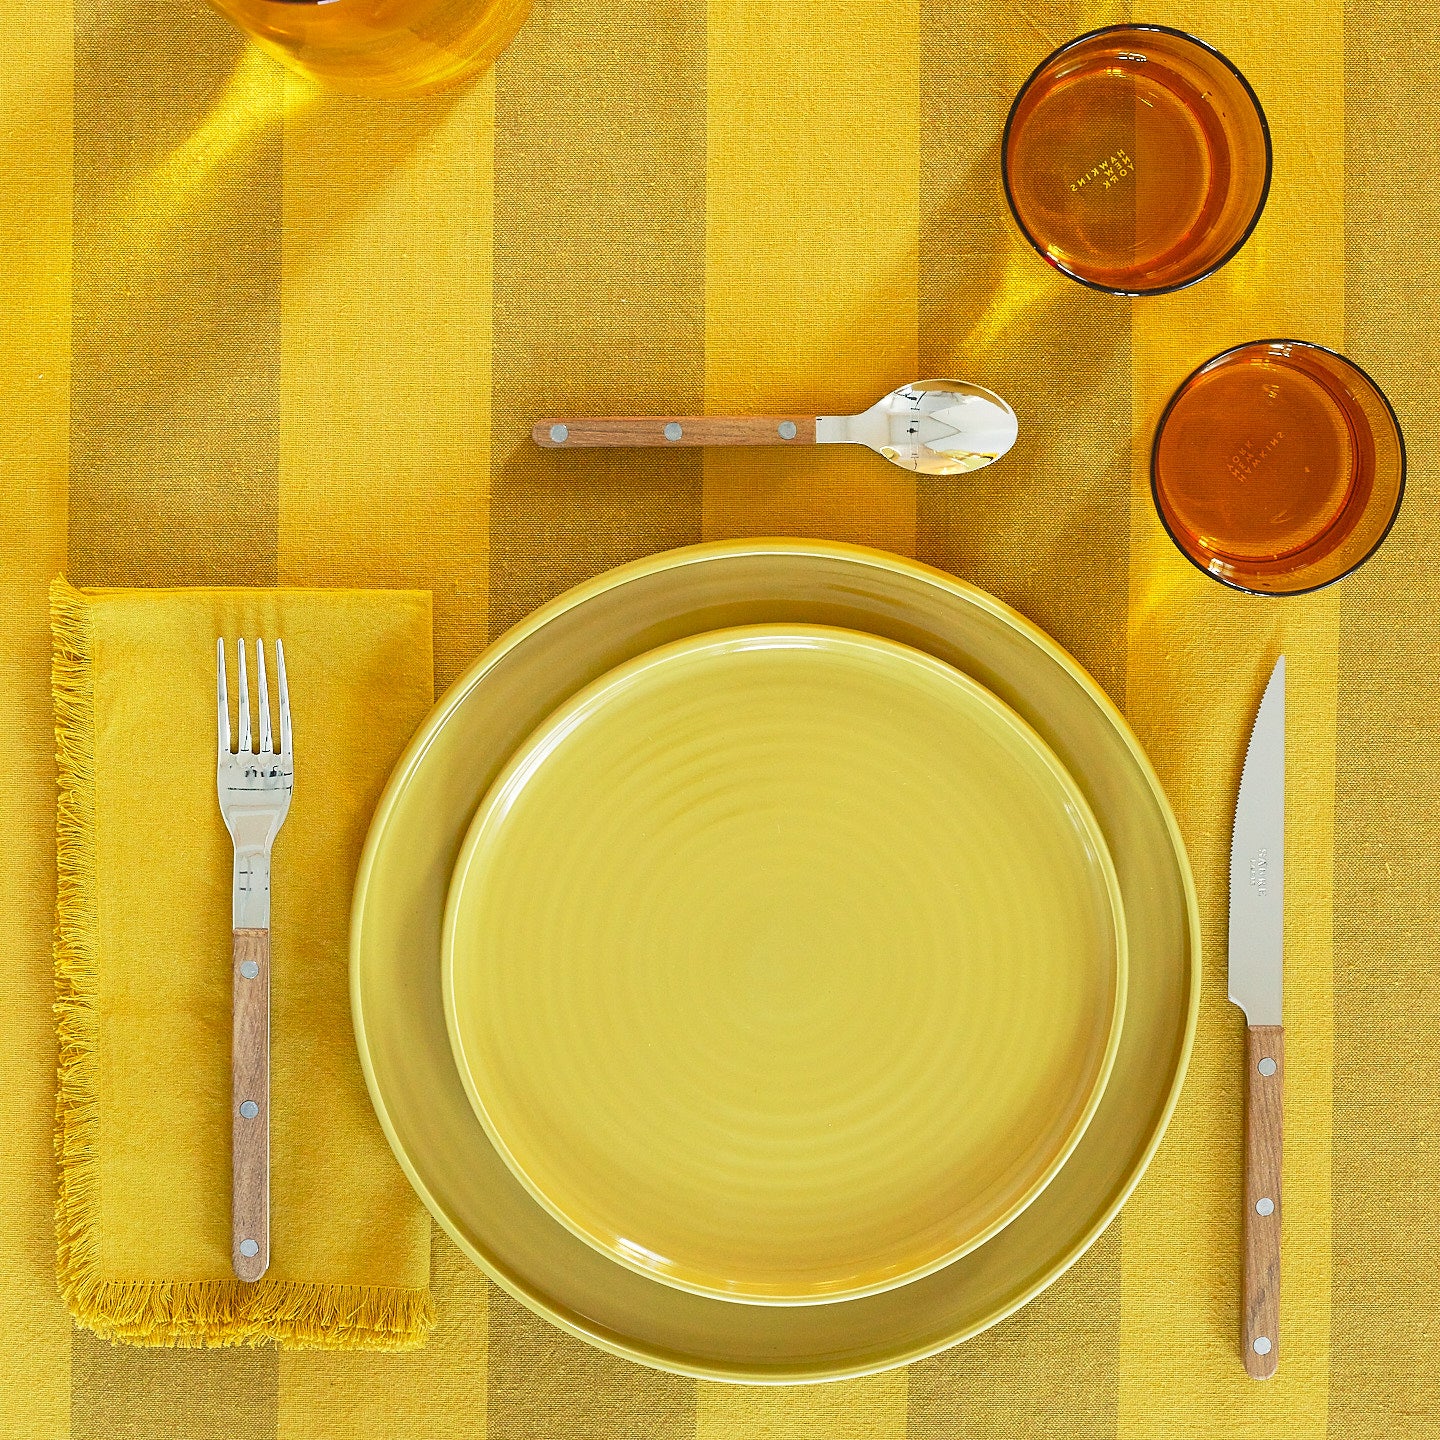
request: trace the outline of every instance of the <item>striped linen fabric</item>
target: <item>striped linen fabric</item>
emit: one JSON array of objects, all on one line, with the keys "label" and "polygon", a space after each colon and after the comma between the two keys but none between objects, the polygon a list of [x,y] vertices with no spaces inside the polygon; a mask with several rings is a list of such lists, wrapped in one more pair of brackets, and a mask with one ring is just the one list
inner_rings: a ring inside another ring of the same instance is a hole
[{"label": "striped linen fabric", "polygon": [[[1419,1437],[1440,1434],[1440,1019],[1434,999],[1436,682],[1440,682],[1440,571],[1428,546],[1436,527],[1440,101],[1425,76],[1440,48],[1438,12],[1408,0],[1165,1],[1136,18],[1182,26],[1227,52],[1260,92],[1276,142],[1275,183],[1263,221],[1236,260],[1193,290],[1137,302],[1093,293],[1046,269],[1012,227],[998,185],[998,138],[1011,95],[1041,57],[1073,33],[1131,17],[1119,7],[912,0],[610,1],[545,0],[492,74],[467,89],[402,104],[321,96],[261,56],[195,0],[153,6],[51,0],[11,9],[0,80],[0,863],[10,901],[0,939],[0,1168],[0,1437],[491,1437],[495,1440],[1020,1437]],[[432,590],[437,692],[497,633],[554,593],[617,562],[688,541],[756,533],[824,535],[908,552],[995,591],[1070,647],[1125,709],[1173,798],[1197,873],[1209,960],[1196,1057],[1165,1146],[1122,1217],[1074,1270],[1014,1318],[946,1355],[870,1380],[778,1392],[695,1383],[614,1360],[556,1332],[496,1290],[433,1231],[434,1337],[412,1356],[116,1348],[72,1327],[54,1280],[53,783],[47,585],[62,570],[78,585],[400,586]],[[1411,487],[1397,527],[1375,560],[1331,591],[1283,602],[1225,592],[1174,552],[1150,506],[1148,444],[1168,392],[1201,360],[1235,342],[1282,334],[1346,350],[1385,386],[1407,431]],[[1242,1020],[1225,999],[1223,960],[1229,819],[1246,730],[1274,653],[1289,656],[1291,733],[1284,1353],[1275,1382],[1249,1382],[1237,1359]],[[917,481],[869,455],[798,450],[557,455],[532,448],[527,426],[542,413],[856,411],[902,380],[953,374],[996,387],[1021,414],[1021,443],[1004,463],[968,477]]]}]

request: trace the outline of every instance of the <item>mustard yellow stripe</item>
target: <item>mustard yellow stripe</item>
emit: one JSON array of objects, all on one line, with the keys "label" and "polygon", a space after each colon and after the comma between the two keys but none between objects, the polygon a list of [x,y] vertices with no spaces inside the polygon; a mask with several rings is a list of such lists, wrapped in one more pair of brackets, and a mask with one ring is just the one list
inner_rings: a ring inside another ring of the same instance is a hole
[{"label": "mustard yellow stripe", "polygon": [[572,1440],[691,1440],[695,1433],[696,1384],[690,1380],[656,1371],[610,1355],[557,1330],[499,1290],[491,1290],[488,1366],[487,1434],[491,1440]]},{"label": "mustard yellow stripe", "polygon": [[704,32],[700,0],[614,0],[602,6],[555,0],[536,9],[497,67],[495,333],[491,535],[491,633],[496,634],[557,593],[620,562],[699,539],[700,459],[696,450],[540,450],[529,438],[533,421],[546,416],[697,413],[703,399]]},{"label": "mustard yellow stripe", "polygon": [[74,311],[71,431],[70,575],[77,584],[273,583],[276,497],[280,183],[279,150],[283,72],[202,7],[177,11],[159,25],[135,10],[115,10],[83,0],[76,17],[74,208]]},{"label": "mustard yellow stripe", "polygon": [[1016,448],[998,464],[970,475],[920,481],[917,548],[922,559],[961,575],[1013,604],[1072,651],[1118,702],[1123,700],[1127,554],[1128,550],[1130,327],[1127,302],[1073,283],[1045,264],[1020,235],[1003,197],[999,138],[1017,89],[1047,53],[1077,33],[1126,18],[1121,0],[1072,0],[1023,13],[1023,24],[977,25],[972,12],[939,0],[924,0],[920,309],[922,369],[928,374],[969,379],[993,388],[1013,405],[1021,422]]},{"label": "mustard yellow stripe", "polygon": [[[494,81],[489,75],[470,88],[403,105],[320,95],[292,78],[285,141],[285,227],[278,568],[281,583],[429,587],[434,595],[436,683],[446,685],[483,646],[487,626],[491,364]],[[407,1253],[408,1284],[431,1285],[440,1318],[438,1330],[403,1366],[376,1354],[281,1355],[277,1433],[303,1440],[345,1435],[443,1434],[448,1425],[484,1432],[487,1282],[442,1239],[434,1240],[428,1218],[413,1200],[409,1221],[389,1239]]]},{"label": "mustard yellow stripe", "polygon": [[[253,53],[228,26],[203,10],[178,10],[157,26],[139,12],[106,9],[85,1],[75,11],[72,327],[68,571],[81,584],[272,583],[275,575],[276,378],[278,373],[280,71]],[[273,1434],[275,1366],[262,1355],[221,1375],[217,1364],[102,1344],[76,1330],[72,1344],[72,1434],[97,1435],[127,1421],[138,1436],[236,1429],[232,1416],[243,1415],[246,1434]],[[105,1235],[103,1169],[97,1234]]]},{"label": "mustard yellow stripe", "polygon": [[[193,1349],[140,1349],[115,1345],[77,1329],[73,1348],[72,1371],[73,1392],[68,1429],[69,1440],[213,1440],[272,1440],[276,1432],[276,1351],[267,1348]],[[67,1435],[63,1424],[52,1433]]]},{"label": "mustard yellow stripe", "polygon": [[[854,412],[917,375],[919,188],[919,3],[864,3],[825,10],[790,0],[754,6],[710,6],[708,21],[706,316],[706,411],[715,414]],[[914,478],[864,451],[827,449],[705,451],[703,524],[706,537],[771,533],[831,536],[913,553],[915,538]],[[697,1440],[749,1437],[897,1437],[905,1434],[908,1378],[903,1372],[844,1384],[786,1391],[700,1386],[696,1422]]]},{"label": "mustard yellow stripe", "polygon": [[975,1339],[911,1368],[907,1440],[1021,1440],[1050,1433],[1062,1416],[1065,1435],[1097,1440],[1114,1434],[1118,1365],[1119,1282],[1121,1226],[1114,1223],[1080,1262],[1020,1312]]},{"label": "mustard yellow stripe", "polygon": [[0,1133],[0,1187],[8,1199],[0,1243],[0,1430],[6,1440],[65,1434],[70,1400],[70,1322],[55,1286],[53,1122],[56,1066],[51,949],[55,886],[55,743],[49,693],[47,583],[63,567],[66,548],[71,215],[72,19],[68,3],[24,8],[10,16],[9,40],[0,68],[0,204],[0,312],[7,316],[0,337],[0,724],[6,779],[0,790],[0,872],[12,878],[0,947]]},{"label": "mustard yellow stripe", "polygon": [[465,90],[402,104],[326,95],[291,77],[285,135],[279,522],[279,583],[430,588],[434,593],[436,676],[442,688],[484,646],[488,617],[494,80],[490,75]]},{"label": "mustard yellow stripe", "polygon": [[[1186,28],[1219,47],[1248,75],[1267,110],[1276,150],[1275,181],[1265,216],[1245,250],[1217,275],[1180,294],[1134,302],[1134,449],[1128,711],[1172,798],[1189,847],[1201,903],[1206,969],[1199,1033],[1184,1095],[1164,1147],[1127,1212],[1124,1236],[1119,1434],[1126,1436],[1231,1434],[1319,1435],[1325,1431],[1330,1321],[1330,1156],[1333,1029],[1331,923],[1337,624],[1343,589],[1282,601],[1237,595],[1199,574],[1174,550],[1153,513],[1148,470],[1150,441],[1165,399],[1191,369],[1210,355],[1239,341],[1287,334],[1339,347],[1345,336],[1344,242],[1343,11],[1337,0],[1301,10],[1275,0],[1243,14],[1219,0],[1181,11],[1165,4],[1151,18]],[[1243,1017],[1225,998],[1229,828],[1248,728],[1277,652],[1287,654],[1288,727],[1286,1003],[1287,1067],[1282,1342],[1278,1378],[1263,1387],[1245,1377],[1238,1351]]]},{"label": "mustard yellow stripe", "polygon": [[858,1380],[777,1390],[710,1383],[699,1385],[695,1440],[882,1440],[906,1435],[908,1371],[901,1370]]},{"label": "mustard yellow stripe", "polygon": [[[917,276],[919,153],[919,0],[866,0],[831,8],[793,0],[746,5],[711,3],[707,20],[708,52],[705,406],[709,413],[850,413],[862,410],[892,388],[917,378]],[[914,477],[853,447],[712,450],[705,453],[704,528],[706,539],[745,534],[808,534],[862,542],[913,554],[915,531]]]},{"label": "mustard yellow stripe", "polygon": [[1440,1277],[1440,1029],[1434,1021],[1435,921],[1440,872],[1434,809],[1437,693],[1440,689],[1440,586],[1433,541],[1440,433],[1433,381],[1440,363],[1434,318],[1440,263],[1432,238],[1440,229],[1440,200],[1434,182],[1440,158],[1434,87],[1414,87],[1396,73],[1393,57],[1440,50],[1440,14],[1433,8],[1360,2],[1346,6],[1346,63],[1347,351],[1381,383],[1400,414],[1410,460],[1405,506],[1385,547],[1345,586],[1341,625],[1335,851],[1336,992],[1331,1433],[1337,1437],[1427,1436],[1440,1433]]},{"label": "mustard yellow stripe", "polygon": [[[541,416],[695,413],[702,403],[704,100],[704,28],[697,0],[615,0],[602,6],[558,0],[537,8],[497,67],[491,533],[491,631],[496,633],[560,590],[621,560],[700,538],[698,452],[539,450],[530,439],[530,426]],[[608,1356],[558,1332],[498,1291],[490,1292],[486,1427],[495,1440],[623,1437],[628,1440],[678,1440],[694,1432],[694,1385]]]},{"label": "mustard yellow stripe", "polygon": [[387,1440],[400,1435],[434,1440],[452,1436],[470,1439],[485,1434],[487,1401],[486,1349],[489,1287],[481,1274],[436,1227],[432,1232],[431,1285],[440,1319],[421,1349],[400,1354],[281,1351],[278,1356],[277,1440]]},{"label": "mustard yellow stripe", "polygon": [[[1114,5],[1062,4],[1026,13],[1024,25],[976,26],[971,13],[938,0],[926,0],[924,11],[920,353],[925,374],[965,377],[995,388],[1013,404],[1021,421],[1017,448],[1000,463],[972,475],[920,481],[916,542],[919,555],[998,594],[1051,632],[1085,664],[1118,702],[1124,699],[1130,470],[1130,333],[1128,304],[1069,282],[1045,264],[1019,235],[1002,194],[998,143],[1014,93],[1045,53],[1076,33],[1124,18]],[[909,1423],[910,1440],[955,1436],[1022,1437],[1047,1432],[1061,1412],[1074,1435],[1105,1436],[1113,1432],[1117,1392],[1121,1227],[1116,1223],[1082,1261],[1029,1307],[989,1332],[912,1370]]]},{"label": "mustard yellow stripe", "polygon": [[[790,0],[755,7],[711,6],[708,21],[706,316],[706,410],[710,413],[845,413],[863,409],[889,389],[916,377],[918,200],[918,5],[865,4],[822,12]],[[705,452],[704,535],[784,533],[825,535],[914,552],[914,482],[910,476],[863,452],[761,449]],[[902,1373],[836,1386],[784,1392],[701,1386],[695,1433],[704,1440],[738,1436],[902,1435],[905,1427],[907,1378]]]}]

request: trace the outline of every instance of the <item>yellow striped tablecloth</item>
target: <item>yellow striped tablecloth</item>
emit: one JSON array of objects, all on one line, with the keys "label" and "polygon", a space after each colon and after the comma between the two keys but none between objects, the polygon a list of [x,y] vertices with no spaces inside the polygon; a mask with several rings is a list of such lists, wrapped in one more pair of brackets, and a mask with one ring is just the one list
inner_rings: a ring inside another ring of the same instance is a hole
[{"label": "yellow striped tablecloth", "polygon": [[[1232,56],[1260,92],[1276,138],[1275,181],[1265,218],[1238,259],[1192,291],[1136,302],[1093,293],[1048,270],[1014,232],[998,187],[998,137],[1011,94],[1040,57],[1075,32],[1131,17],[1117,6],[950,0],[545,0],[492,76],[462,91],[404,105],[320,96],[263,58],[194,0],[17,0],[7,7],[0,91],[0,858],[7,902],[0,934],[0,1435],[94,1437],[483,1436],[498,1440],[1030,1437],[1391,1437],[1440,1435],[1440,1012],[1434,993],[1440,565],[1435,562],[1440,191],[1440,14],[1411,0],[1163,0],[1136,17],[1191,29]],[[997,592],[1071,647],[1126,710],[1171,792],[1197,871],[1209,958],[1196,1059],[1167,1143],[1122,1218],[1075,1270],[1019,1315],[952,1353],[873,1380],[779,1392],[694,1383],[645,1371],[563,1337],[489,1286],[436,1230],[431,1265],[441,1324],[425,1351],[408,1356],[116,1349],[72,1327],[53,1279],[53,794],[46,586],[63,569],[77,585],[394,585],[434,590],[436,686],[446,685],[492,636],[560,589],[625,559],[688,541],[759,532],[830,536],[910,552]],[[1164,398],[1192,366],[1230,343],[1278,334],[1313,339],[1352,353],[1396,402],[1411,450],[1410,491],[1396,531],[1359,575],[1315,597],[1263,601],[1223,591],[1175,554],[1150,508],[1148,443]],[[1291,661],[1291,771],[1284,1343],[1279,1379],[1249,1382],[1237,1358],[1241,1017],[1224,1000],[1227,833],[1246,726],[1278,647]],[[1013,457],[973,477],[919,482],[863,453],[685,451],[555,457],[530,446],[527,426],[540,413],[854,410],[901,381],[953,373],[997,387],[1023,416]]]}]

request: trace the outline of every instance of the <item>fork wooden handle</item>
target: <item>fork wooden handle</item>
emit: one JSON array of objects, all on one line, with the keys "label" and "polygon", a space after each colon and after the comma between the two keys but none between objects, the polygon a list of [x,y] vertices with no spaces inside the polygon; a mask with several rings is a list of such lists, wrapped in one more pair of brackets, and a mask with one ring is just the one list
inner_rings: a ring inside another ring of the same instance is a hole
[{"label": "fork wooden handle", "polygon": [[1283,1029],[1279,1026],[1248,1026],[1246,1033],[1247,1074],[1245,1140],[1244,1289],[1242,1315],[1242,1350],[1245,1367],[1251,1378],[1268,1379],[1275,1374],[1279,1356],[1282,1137],[1283,1129]]},{"label": "fork wooden handle", "polygon": [[235,1274],[244,1282],[260,1280],[269,1264],[269,1028],[270,938],[268,929],[235,929],[233,933],[232,1144],[232,1257]]},{"label": "fork wooden handle", "polygon": [[814,444],[816,440],[816,416],[733,417],[698,416],[541,419],[532,426],[532,440],[543,448],[664,446],[738,446]]}]

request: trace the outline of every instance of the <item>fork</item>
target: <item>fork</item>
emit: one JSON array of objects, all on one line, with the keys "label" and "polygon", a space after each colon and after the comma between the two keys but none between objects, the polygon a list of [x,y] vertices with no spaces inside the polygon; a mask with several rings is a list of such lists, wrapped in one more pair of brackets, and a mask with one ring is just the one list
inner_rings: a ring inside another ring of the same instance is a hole
[{"label": "fork", "polygon": [[259,723],[258,750],[253,749],[245,640],[238,640],[238,747],[232,751],[224,639],[217,640],[218,744],[217,787],[220,810],[234,846],[232,913],[233,1002],[232,1077],[232,1263],[236,1274],[243,1282],[259,1281],[269,1264],[269,1085],[270,863],[272,842],[289,812],[293,785],[292,727],[283,646],[276,640],[280,746],[277,752],[273,740],[264,647],[256,639]]}]

